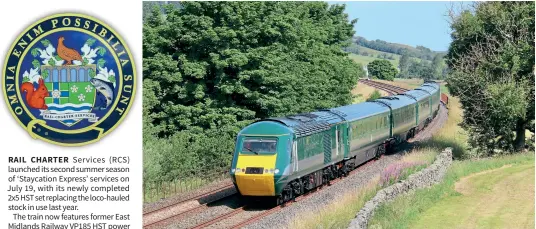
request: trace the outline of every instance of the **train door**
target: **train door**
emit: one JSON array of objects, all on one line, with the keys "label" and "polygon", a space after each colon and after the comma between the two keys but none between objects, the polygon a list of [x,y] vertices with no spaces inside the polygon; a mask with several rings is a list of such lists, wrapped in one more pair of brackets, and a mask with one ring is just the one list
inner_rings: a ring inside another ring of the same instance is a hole
[{"label": "train door", "polygon": [[341,158],[349,156],[347,155],[347,151],[348,139],[348,124],[343,124],[337,127],[336,135],[337,139],[336,138],[337,144],[337,148],[336,152],[337,152],[336,158]]},{"label": "train door", "polygon": [[340,130],[339,126],[336,126],[335,133],[335,144],[336,148],[335,150],[336,154],[335,158],[337,158],[339,154],[340,150]]},{"label": "train door", "polygon": [[433,103],[434,96],[430,96],[429,98],[429,102],[430,116],[433,117],[433,106],[434,108]]},{"label": "train door", "polygon": [[415,114],[415,126],[418,126],[419,125],[419,121],[420,113],[418,113],[423,111],[420,111],[421,102],[419,99],[416,103]]},{"label": "train door", "polygon": [[345,129],[343,136],[344,147],[343,145],[344,152],[344,158],[348,158],[349,157],[350,147],[350,134],[351,129],[349,123],[345,123],[344,126],[344,131]]},{"label": "train door", "polygon": [[294,139],[292,146],[291,163],[292,167],[292,171],[295,172],[299,170],[298,165],[297,145],[297,141],[295,140]]}]

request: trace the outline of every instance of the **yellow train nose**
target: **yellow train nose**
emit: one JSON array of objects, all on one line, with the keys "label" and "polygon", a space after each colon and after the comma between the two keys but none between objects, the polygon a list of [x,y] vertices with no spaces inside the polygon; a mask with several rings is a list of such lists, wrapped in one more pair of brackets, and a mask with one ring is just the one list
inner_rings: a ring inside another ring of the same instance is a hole
[{"label": "yellow train nose", "polygon": [[239,190],[242,195],[249,196],[274,196],[275,191],[273,174],[236,174],[235,176],[237,185]]},{"label": "yellow train nose", "polygon": [[277,154],[269,155],[257,155],[242,154],[238,156],[236,167],[242,170],[235,172],[235,176],[236,184],[241,194],[247,196],[274,196],[275,192],[273,168],[275,168],[276,158]]}]

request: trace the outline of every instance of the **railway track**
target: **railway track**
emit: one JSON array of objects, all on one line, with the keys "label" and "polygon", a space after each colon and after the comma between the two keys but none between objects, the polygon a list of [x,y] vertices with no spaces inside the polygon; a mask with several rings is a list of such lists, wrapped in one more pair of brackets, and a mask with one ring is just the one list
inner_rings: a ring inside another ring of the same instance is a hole
[{"label": "railway track", "polygon": [[[291,201],[282,206],[280,205],[272,208],[264,209],[256,209],[249,205],[240,203],[239,205],[231,209],[226,210],[220,214],[214,214],[210,217],[199,220],[194,224],[184,225],[188,215],[192,217],[198,212],[207,211],[213,212],[210,204],[218,201],[227,202],[232,202],[232,199],[226,200],[229,196],[212,200],[204,204],[198,204],[195,206],[186,207],[179,210],[172,209],[182,204],[195,201],[223,190],[234,185],[229,185],[210,192],[204,193],[184,201],[149,212],[144,214],[144,228],[157,228],[172,227],[167,223],[173,223],[173,228],[241,228],[260,220],[264,217],[280,211],[286,207],[294,204],[311,197],[316,192],[326,187],[327,185],[322,186],[303,195],[296,197],[295,201]],[[386,91],[391,94],[398,94],[409,90],[395,86],[368,80],[359,80],[364,84]],[[425,138],[424,135],[428,135],[441,125],[439,120],[444,118],[435,117],[437,118],[423,131],[410,140],[409,142],[421,141]],[[349,176],[369,166],[376,160],[372,160],[360,166],[347,175]],[[146,222],[146,218],[152,215],[160,215],[164,213],[164,216],[159,216],[157,220]],[[330,186],[344,180],[344,176],[330,181]]]},{"label": "railway track", "polygon": [[372,80],[368,80],[361,79],[359,82],[372,87],[382,90],[386,91],[389,95],[394,95],[402,93],[407,91],[410,89],[407,89],[399,87],[392,85],[387,84],[378,82]]},{"label": "railway track", "polygon": [[[396,95],[407,91],[410,89],[407,89],[392,85],[378,82],[372,80],[360,79],[358,82],[362,83],[369,86],[382,90],[386,92],[390,95]],[[447,94],[441,92],[441,96],[440,100],[445,106],[448,110],[448,104],[449,98]]]},{"label": "railway track", "polygon": [[283,205],[279,205],[274,207],[259,211],[259,213],[255,213],[250,216],[239,219],[238,222],[224,222],[243,212],[250,210],[250,206],[246,205],[241,206],[228,212],[218,216],[208,221],[204,222],[192,227],[192,229],[213,228],[230,228],[235,229],[242,228],[252,223],[257,221],[266,216],[272,214],[285,208],[292,205],[311,197],[315,193],[322,189],[335,184],[341,181],[346,177],[358,172],[365,168],[374,162],[376,160],[372,160],[360,166],[352,171],[346,176],[340,177],[333,180],[329,182],[329,184],[318,187],[315,189],[297,197],[292,201],[287,202]]},{"label": "railway track", "polygon": [[202,204],[200,200],[207,197],[234,187],[235,186],[231,184],[211,191],[205,192],[185,200],[180,201],[164,207],[147,212],[143,214],[143,218],[144,228],[152,228],[162,223],[172,219],[176,220],[190,213],[193,213],[208,208],[209,204],[229,197],[234,195],[225,196],[220,198],[216,198],[213,200]]}]

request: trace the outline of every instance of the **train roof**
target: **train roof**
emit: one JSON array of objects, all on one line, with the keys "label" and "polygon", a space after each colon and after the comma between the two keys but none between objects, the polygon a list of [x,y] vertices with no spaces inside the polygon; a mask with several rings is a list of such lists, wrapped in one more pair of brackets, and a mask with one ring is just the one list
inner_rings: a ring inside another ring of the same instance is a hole
[{"label": "train roof", "polygon": [[363,118],[374,115],[382,113],[389,112],[389,108],[379,103],[371,102],[362,102],[364,103],[353,104],[345,106],[329,109],[333,111],[339,112],[345,115],[345,119],[351,121],[356,119]]},{"label": "train roof", "polygon": [[424,84],[420,87],[416,89],[421,90],[423,90],[428,92],[432,94],[438,91],[439,89],[439,85],[435,84]]},{"label": "train roof", "polygon": [[431,85],[437,88],[439,88],[439,83],[435,81],[429,80],[425,80],[427,81],[424,81],[423,85]]},{"label": "train roof", "polygon": [[439,90],[440,86],[439,83],[438,83],[434,81],[425,81],[423,85],[420,85],[422,86],[418,88],[425,88]]},{"label": "train roof", "polygon": [[412,104],[416,102],[413,98],[403,95],[396,95],[394,96],[387,96],[376,100],[376,101],[387,104],[388,105],[393,109],[397,109],[407,105]]},{"label": "train roof", "polygon": [[419,101],[420,101],[430,96],[431,95],[428,91],[420,90],[410,90],[412,91],[408,91],[402,94],[403,95],[410,96],[408,97],[414,98]]},{"label": "train roof", "polygon": [[293,130],[294,134],[298,137],[305,136],[330,129],[333,124],[340,122],[344,120],[343,114],[338,114],[335,112],[331,112],[328,110],[322,110],[313,112],[287,116],[286,117],[270,118],[260,121],[269,121],[278,122],[288,127]]},{"label": "train roof", "polygon": [[260,120],[254,123],[256,125],[261,122],[275,122],[282,125],[292,131],[298,137],[305,136],[324,131],[329,129],[335,124],[344,121],[352,121],[358,119],[363,118],[382,113],[389,112],[389,108],[396,109],[415,103],[415,98],[418,100],[430,95],[426,92],[432,93],[439,89],[439,85],[434,82],[427,82],[417,89],[405,92],[406,95],[402,94],[391,96],[383,97],[374,101],[348,105],[335,108],[321,110],[312,112]]},{"label": "train roof", "polygon": [[277,122],[284,125],[292,130],[297,137],[305,136],[330,129],[335,124],[346,120],[350,121],[382,113],[389,112],[389,108],[379,103],[369,102],[365,102],[363,103],[355,104],[329,109],[322,110],[283,117],[274,118],[270,118],[258,121],[259,122],[271,121],[272,122]]}]

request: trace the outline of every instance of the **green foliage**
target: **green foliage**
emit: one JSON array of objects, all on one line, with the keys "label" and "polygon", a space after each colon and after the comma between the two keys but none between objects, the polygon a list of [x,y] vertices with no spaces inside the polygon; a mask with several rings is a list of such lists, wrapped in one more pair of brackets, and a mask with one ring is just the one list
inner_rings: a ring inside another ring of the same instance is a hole
[{"label": "green foliage", "polygon": [[55,66],[56,60],[55,62],[54,58],[50,58],[47,63],[47,64],[51,66]]},{"label": "green foliage", "polygon": [[411,60],[409,56],[407,55],[402,55],[400,58],[399,62],[400,76],[398,77],[403,78],[407,78],[407,74],[406,74],[411,63]]},{"label": "green foliage", "polygon": [[116,82],[116,79],[114,75],[110,75],[108,78],[109,82],[114,83]]},{"label": "green foliage", "polygon": [[436,54],[438,55],[435,55],[430,67],[432,68],[434,78],[439,79],[440,79],[444,78],[442,72],[443,74],[443,69],[446,68],[446,67],[443,62],[443,56],[445,55],[440,54]]},{"label": "green foliage", "polygon": [[95,42],[96,40],[92,38],[90,38],[84,43],[91,47]]},{"label": "green foliage", "polygon": [[98,53],[100,56],[104,56],[106,53],[106,49],[104,47],[100,46],[96,49],[98,49]]},{"label": "green foliage", "polygon": [[41,77],[44,79],[47,79],[49,75],[49,71],[44,71],[41,73]]},{"label": "green foliage", "polygon": [[370,95],[368,99],[365,101],[372,101],[378,99],[382,97],[381,93],[377,90],[374,90]]},{"label": "green foliage", "polygon": [[153,9],[154,8],[161,13],[165,13],[164,5],[169,5],[173,7],[181,7],[181,3],[178,1],[143,1],[143,11],[142,15],[144,23],[148,17],[151,16],[151,13]]},{"label": "green foliage", "polygon": [[97,62],[97,66],[101,67],[101,68],[105,66],[103,65],[107,62],[102,58],[100,58]]},{"label": "green foliage", "polygon": [[37,56],[39,53],[39,48],[33,48],[31,51],[31,53],[33,57],[37,57]]},{"label": "green foliage", "polygon": [[422,61],[419,62],[413,61],[410,65],[407,71],[407,74],[411,77],[417,78],[421,78],[425,80],[430,80],[435,78],[434,71],[433,67],[429,63]]},{"label": "green foliage", "polygon": [[86,65],[90,62],[89,61],[87,58],[83,58],[82,65]]},{"label": "green foliage", "polygon": [[534,118],[534,75],[533,71],[534,61],[534,2],[485,2],[476,4],[474,9],[464,11],[454,16],[452,27],[453,31],[452,36],[453,40],[446,58],[451,71],[447,79],[449,89],[452,94],[459,97],[465,112],[462,126],[470,132],[470,144],[476,149],[488,155],[514,150],[521,150],[525,145],[525,130],[530,129],[529,124]]},{"label": "green foliage", "polygon": [[34,68],[39,68],[41,65],[41,63],[36,59],[35,58],[32,62],[33,69]]},{"label": "green foliage", "polygon": [[45,48],[50,44],[50,41],[47,39],[42,39],[44,40],[41,40],[42,45],[46,47]]},{"label": "green foliage", "polygon": [[58,55],[55,55],[55,57],[54,57],[56,61],[59,61],[63,59]]},{"label": "green foliage", "polygon": [[29,82],[30,81],[29,77],[25,76],[25,78],[24,76],[22,82],[24,83],[25,82]]},{"label": "green foliage", "polygon": [[371,76],[376,77],[380,79],[394,81],[394,78],[397,73],[397,71],[389,61],[385,60],[374,60],[368,64],[367,68]]},{"label": "green foliage", "polygon": [[419,58],[425,60],[432,60],[436,53],[428,48],[421,46],[414,47],[406,45],[387,42],[382,40],[374,40],[368,41],[367,39],[358,36],[352,39],[356,44],[372,49],[385,52],[402,55],[407,55],[413,57]]},{"label": "green foliage", "polygon": [[[354,33],[353,28],[354,21],[349,23],[343,7],[322,2],[182,2],[180,6],[164,5],[163,9],[155,7],[145,20],[143,31],[144,118],[145,154],[154,154],[151,158],[165,158],[160,161],[146,161],[149,167],[158,169],[154,177],[170,177],[183,171],[194,173],[194,168],[212,169],[219,167],[228,168],[234,145],[234,138],[239,130],[256,119],[306,112],[321,108],[334,107],[351,103],[352,97],[350,92],[362,71],[360,66],[352,62],[342,50]],[[163,150],[157,147],[170,147]]]},{"label": "green foliage", "polygon": [[88,71],[88,75],[90,78],[94,78],[96,76],[96,72],[92,69],[89,69]]}]

